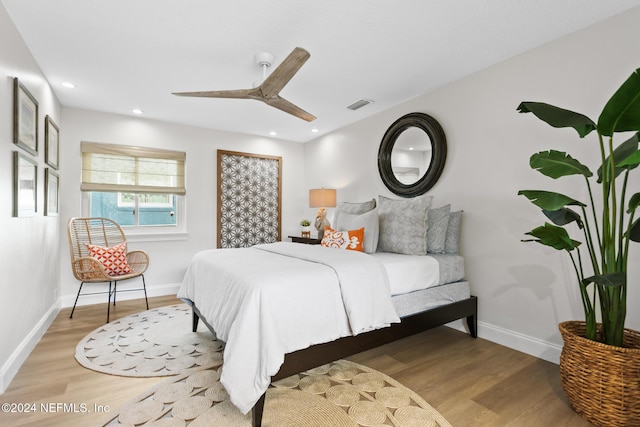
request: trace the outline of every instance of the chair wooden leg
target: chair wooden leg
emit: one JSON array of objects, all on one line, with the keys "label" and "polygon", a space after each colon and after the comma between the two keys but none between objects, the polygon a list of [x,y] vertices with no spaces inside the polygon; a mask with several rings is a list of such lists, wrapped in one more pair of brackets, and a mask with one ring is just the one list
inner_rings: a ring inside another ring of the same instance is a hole
[{"label": "chair wooden leg", "polygon": [[143,288],[145,296],[146,305],[147,311],[149,308],[148,300],[147,296],[146,285],[143,273],[141,276],[143,281]]},{"label": "chair wooden leg", "polygon": [[113,304],[115,307],[116,303],[117,285],[117,281],[114,281],[113,298]]},{"label": "chair wooden leg", "polygon": [[84,283],[85,282],[81,282],[78,293],[77,294],[70,316],[71,319],[72,317],[74,312],[79,296],[81,292],[82,287]]}]

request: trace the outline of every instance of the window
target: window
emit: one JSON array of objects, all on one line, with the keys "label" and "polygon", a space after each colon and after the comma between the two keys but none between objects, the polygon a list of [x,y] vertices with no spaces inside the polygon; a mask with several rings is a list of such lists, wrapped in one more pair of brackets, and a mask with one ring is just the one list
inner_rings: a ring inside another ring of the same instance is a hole
[{"label": "window", "polygon": [[179,196],[167,194],[144,194],[104,192],[90,192],[90,216],[111,218],[122,226],[138,226],[142,227],[159,226],[178,226],[178,211],[177,200]]},{"label": "window", "polygon": [[82,142],[82,181],[81,188],[86,196],[83,198],[88,205],[85,210],[91,216],[106,217],[114,220],[124,227],[137,227],[141,230],[157,227],[177,229],[184,231],[183,196],[186,192],[184,181],[184,170],[186,154],[182,152],[120,145]]}]

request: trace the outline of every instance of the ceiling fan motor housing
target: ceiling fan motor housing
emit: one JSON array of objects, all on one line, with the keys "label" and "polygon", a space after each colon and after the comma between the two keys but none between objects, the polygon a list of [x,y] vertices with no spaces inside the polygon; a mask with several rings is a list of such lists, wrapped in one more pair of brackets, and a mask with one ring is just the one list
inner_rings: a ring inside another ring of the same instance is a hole
[{"label": "ceiling fan motor housing", "polygon": [[274,58],[273,54],[266,52],[262,52],[255,55],[255,60],[257,64],[261,67],[265,66],[267,67],[271,66],[274,60]]}]

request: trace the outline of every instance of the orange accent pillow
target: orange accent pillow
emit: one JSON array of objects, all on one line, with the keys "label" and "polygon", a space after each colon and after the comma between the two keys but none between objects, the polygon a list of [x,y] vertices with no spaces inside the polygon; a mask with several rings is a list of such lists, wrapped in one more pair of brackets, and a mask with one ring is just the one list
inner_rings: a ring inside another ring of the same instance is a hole
[{"label": "orange accent pillow", "polygon": [[326,225],[321,245],[322,246],[340,249],[353,250],[363,252],[364,227],[356,230],[342,231],[336,231]]},{"label": "orange accent pillow", "polygon": [[127,274],[133,272],[127,261],[126,252],[126,242],[124,242],[112,247],[104,247],[96,245],[86,244],[89,256],[96,258],[103,266],[107,274],[111,276],[115,276]]}]

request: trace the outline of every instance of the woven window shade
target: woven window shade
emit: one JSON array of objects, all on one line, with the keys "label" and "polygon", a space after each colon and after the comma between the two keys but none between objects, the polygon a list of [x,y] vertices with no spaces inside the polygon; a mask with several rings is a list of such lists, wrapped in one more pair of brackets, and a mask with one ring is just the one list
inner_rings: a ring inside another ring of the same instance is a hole
[{"label": "woven window shade", "polygon": [[149,194],[158,193],[182,195],[186,195],[185,178],[184,170],[187,153],[153,148],[85,142],[81,142],[82,158],[82,180],[81,191],[120,192]]}]

